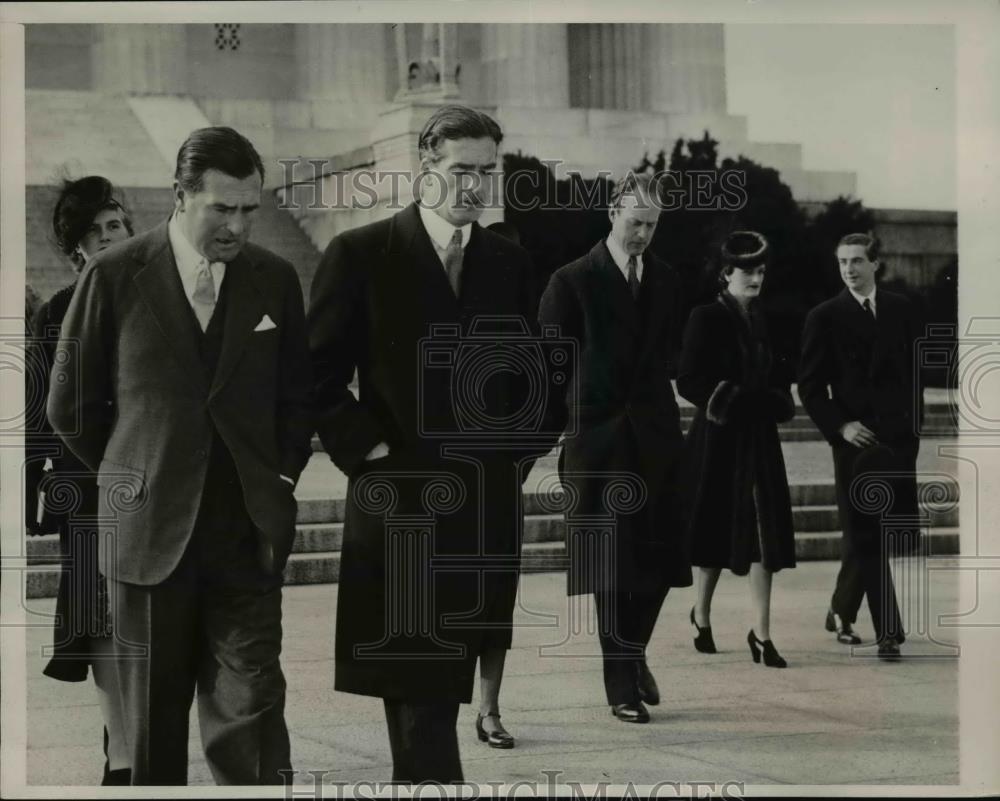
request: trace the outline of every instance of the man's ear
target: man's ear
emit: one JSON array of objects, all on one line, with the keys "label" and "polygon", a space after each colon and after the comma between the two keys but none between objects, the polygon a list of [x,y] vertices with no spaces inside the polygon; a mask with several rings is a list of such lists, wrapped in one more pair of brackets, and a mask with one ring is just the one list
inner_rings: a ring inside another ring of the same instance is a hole
[{"label": "man's ear", "polygon": [[431,171],[435,163],[432,154],[426,151],[419,159],[419,167],[418,165],[419,174],[425,174]]},{"label": "man's ear", "polygon": [[176,179],[173,184],[174,206],[175,210],[183,212],[185,207],[186,193],[179,183]]},{"label": "man's ear", "polygon": [[615,218],[616,214],[616,210],[614,206],[610,206],[608,210],[608,217],[613,225]]}]

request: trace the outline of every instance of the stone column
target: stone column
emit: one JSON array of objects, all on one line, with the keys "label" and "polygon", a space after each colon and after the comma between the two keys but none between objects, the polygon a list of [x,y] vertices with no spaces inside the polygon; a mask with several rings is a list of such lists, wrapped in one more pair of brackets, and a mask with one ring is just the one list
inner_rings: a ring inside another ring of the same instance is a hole
[{"label": "stone column", "polygon": [[383,24],[345,23],[341,24],[299,26],[297,31],[300,96],[304,98],[319,98],[351,104],[379,104],[386,101],[386,63],[384,55],[386,40]]},{"label": "stone column", "polygon": [[551,108],[567,108],[569,104],[569,80],[568,37],[566,25],[561,23],[515,24],[491,23],[482,25],[481,67],[482,71],[483,102],[490,104]]},{"label": "stone column", "polygon": [[95,25],[96,34],[93,55],[94,90],[117,93],[142,94],[187,94],[187,39],[184,25],[121,24]]},{"label": "stone column", "polygon": [[644,26],[644,41],[647,57],[644,61],[646,105],[650,110],[672,113],[713,112],[725,113],[727,108],[726,93],[724,31],[723,24],[651,24]]},{"label": "stone column", "polygon": [[628,110],[641,110],[646,57],[643,51],[643,24],[616,24],[572,24],[569,28],[568,60],[571,74],[570,100],[573,107]]}]

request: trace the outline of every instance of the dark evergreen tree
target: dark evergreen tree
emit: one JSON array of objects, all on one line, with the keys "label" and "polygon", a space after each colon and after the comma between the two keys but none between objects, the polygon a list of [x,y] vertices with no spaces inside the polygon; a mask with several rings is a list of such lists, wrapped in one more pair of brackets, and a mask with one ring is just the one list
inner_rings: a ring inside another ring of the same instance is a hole
[{"label": "dark evergreen tree", "polygon": [[[712,298],[718,291],[718,255],[721,242],[732,230],[749,229],[759,231],[768,239],[772,253],[762,298],[775,348],[793,366],[797,361],[802,324],[808,309],[842,289],[835,256],[836,243],[844,234],[874,229],[874,214],[855,199],[840,196],[809,217],[777,171],[743,156],[719,160],[718,143],[706,130],[700,139],[676,140],[668,155],[665,149],[643,155],[632,171],[664,176],[660,183],[664,208],[650,250],[679,271],[687,310]],[[584,254],[611,230],[607,212],[612,182],[605,177],[557,179],[548,165],[521,152],[504,155],[506,220],[518,229],[522,243],[533,255],[542,289],[555,269]],[[892,287],[912,295],[916,291],[931,323],[953,323],[957,318],[957,265],[942,270],[933,286],[921,292],[905,286]],[[741,187],[742,202],[733,203],[733,186]]]}]

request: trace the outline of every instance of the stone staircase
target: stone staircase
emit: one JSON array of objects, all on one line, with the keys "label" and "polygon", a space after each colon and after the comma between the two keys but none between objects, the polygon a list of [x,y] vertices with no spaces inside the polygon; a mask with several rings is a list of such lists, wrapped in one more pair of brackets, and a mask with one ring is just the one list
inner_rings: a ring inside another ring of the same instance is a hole
[{"label": "stone staircase", "polygon": [[26,184],[30,186],[51,185],[65,166],[75,178],[90,174],[102,174],[118,186],[168,187],[173,170],[172,159],[164,158],[124,96],[96,92],[34,89],[27,92],[25,107],[26,141]]},{"label": "stone staircase", "polygon": [[[51,216],[59,191],[52,185],[27,185],[26,190],[27,224],[26,233],[26,279],[44,299],[74,280],[69,264],[57,250],[51,237]],[[252,241],[283,257],[295,266],[307,298],[313,275],[319,262],[320,253],[291,216],[279,208],[273,191],[265,190],[251,237]],[[175,203],[168,183],[161,187],[147,187],[125,186],[121,188],[131,213],[136,234],[149,229],[167,219]],[[83,177],[81,172],[73,177]]]},{"label": "stone staircase", "polygon": [[[345,509],[345,480],[338,472],[339,482],[321,478],[312,482],[313,496],[299,499],[296,539],[285,575],[288,584],[332,583],[338,581]],[[553,504],[541,500],[538,487],[552,487],[549,479],[556,470],[558,448],[537,462],[525,491],[522,565],[525,572],[546,572],[566,570],[565,526],[561,515],[552,513]],[[796,533],[796,555],[800,561],[838,559],[841,535],[833,481],[829,480],[795,480],[792,475],[791,492],[793,521]],[[930,554],[955,554],[959,552],[958,481],[946,482],[944,495],[933,494],[936,502],[925,506],[929,524],[926,535]],[[58,538],[54,535],[27,539],[26,593],[29,599],[54,596],[58,583]],[[928,389],[925,396],[925,430],[940,438],[954,437],[956,411],[949,391]],[[799,405],[794,419],[778,427],[783,441],[798,443],[821,441],[821,436]],[[682,427],[686,429],[694,415],[694,408],[684,400],[681,404]],[[314,457],[332,468],[326,457]],[[314,440],[314,450],[321,451],[318,440]],[[311,463],[304,476],[316,468]]]},{"label": "stone staircase", "polygon": [[[29,90],[26,105],[26,275],[28,281],[44,300],[74,279],[68,263],[56,249],[51,234],[52,213],[58,193],[57,184],[65,174],[74,179],[92,174],[104,175],[123,191],[132,215],[136,233],[145,231],[167,218],[173,206],[171,187],[176,151],[185,136],[195,128],[212,123],[192,98],[167,96],[131,96],[68,90]],[[262,149],[267,181],[252,239],[295,265],[307,296],[320,254],[291,215],[278,207],[273,187],[282,177],[277,153]]]},{"label": "stone staircase", "polygon": [[[286,582],[293,585],[337,582],[339,577],[345,500],[341,498],[299,500],[298,522],[293,551],[285,571]],[[801,561],[839,559],[840,534],[833,482],[794,484],[791,488],[797,559]],[[563,571],[567,568],[564,522],[561,515],[548,513],[551,505],[541,503],[537,492],[527,492],[525,496],[525,515],[523,535],[522,569],[529,573]],[[51,597],[57,592],[59,571],[57,534],[28,539],[27,547],[26,597],[31,598]],[[929,515],[930,529],[925,533],[931,554],[955,554],[959,549],[957,483],[952,483],[947,497],[924,508]]]},{"label": "stone staircase", "polygon": [[[942,404],[929,404],[925,417],[923,429],[924,435],[951,437],[957,435],[956,411],[953,407]],[[789,421],[778,426],[779,437],[782,442],[805,442],[822,441],[822,436],[804,410],[798,406],[797,414]],[[694,407],[682,404],[680,408],[682,430],[686,433],[694,415]],[[538,464],[543,464],[555,469],[558,453],[558,449],[540,460]],[[313,452],[323,452],[323,447],[318,437],[314,437],[312,441]]]}]

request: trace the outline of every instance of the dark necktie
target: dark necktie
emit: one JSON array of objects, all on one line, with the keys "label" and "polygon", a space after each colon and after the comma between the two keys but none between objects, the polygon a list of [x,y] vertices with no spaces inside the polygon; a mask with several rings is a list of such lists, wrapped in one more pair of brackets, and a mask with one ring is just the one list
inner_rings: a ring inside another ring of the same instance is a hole
[{"label": "dark necktie", "polygon": [[865,311],[874,319],[876,318],[875,312],[870,302],[870,298],[865,298],[862,305]]},{"label": "dark necktie", "polygon": [[637,257],[630,254],[627,267],[627,280],[630,291],[634,300],[638,300],[640,288],[640,283],[637,271]]},{"label": "dark necktie", "polygon": [[454,233],[446,249],[444,259],[444,266],[451,286],[457,298],[459,295],[463,255],[462,242],[462,233],[461,229],[455,229]]}]

